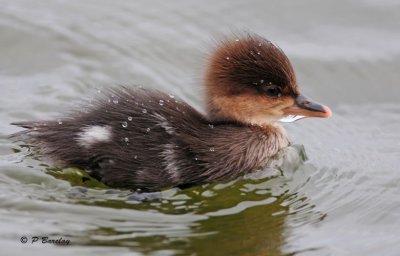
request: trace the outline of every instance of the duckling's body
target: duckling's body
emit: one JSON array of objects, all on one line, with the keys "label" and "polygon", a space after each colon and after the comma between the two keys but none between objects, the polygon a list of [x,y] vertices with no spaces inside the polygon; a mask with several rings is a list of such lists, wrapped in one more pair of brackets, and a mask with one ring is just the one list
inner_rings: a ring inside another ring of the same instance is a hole
[{"label": "duckling's body", "polygon": [[282,148],[289,144],[285,131],[274,122],[282,116],[307,110],[308,116],[329,117],[331,112],[325,107],[303,99],[299,92],[290,63],[282,51],[261,37],[248,35],[242,42],[226,41],[214,54],[206,74],[206,90],[208,98],[208,115],[204,116],[185,103],[167,94],[154,90],[121,87],[107,91],[85,111],[76,113],[56,121],[32,122],[21,122],[13,124],[29,129],[17,134],[20,138],[36,145],[41,153],[49,157],[60,166],[73,166],[87,170],[94,177],[111,186],[154,191],[169,187],[184,187],[237,177],[263,166]]},{"label": "duckling's body", "polygon": [[262,127],[229,122],[212,122],[188,105],[160,92],[152,90],[122,88],[108,94],[110,101],[105,98],[98,100],[88,112],[57,121],[40,123],[19,123],[19,125],[29,129],[28,134],[32,143],[39,146],[43,154],[51,156],[61,166],[73,166],[88,170],[92,176],[113,187],[139,188],[145,190],[157,190],[161,188],[178,186],[182,187],[236,177],[263,165],[283,147],[289,143],[283,130],[273,125]]}]

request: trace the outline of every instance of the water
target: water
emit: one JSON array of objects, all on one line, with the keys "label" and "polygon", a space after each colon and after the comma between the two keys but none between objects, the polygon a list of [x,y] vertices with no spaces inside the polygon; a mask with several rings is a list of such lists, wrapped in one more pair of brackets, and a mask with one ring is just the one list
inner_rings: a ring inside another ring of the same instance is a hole
[{"label": "water", "polygon": [[[0,241],[3,255],[55,255],[111,255],[368,255],[398,255],[400,251],[400,134],[399,73],[400,63],[399,2],[391,0],[326,1],[304,0],[299,2],[273,1],[152,1],[11,1],[0,1]],[[131,84],[156,87],[174,95],[201,109],[201,77],[208,50],[220,35],[247,29],[258,33],[277,43],[291,58],[304,94],[331,107],[335,116],[329,120],[305,119],[285,125],[294,145],[283,151],[274,168],[232,182],[212,184],[183,191],[168,190],[158,194],[132,194],[128,191],[107,188],[75,169],[58,170],[32,155],[27,147],[11,143],[5,136],[18,130],[8,124],[14,121],[56,118],[78,104],[89,101],[110,84]],[[21,244],[21,236],[48,236],[54,239],[70,239],[72,245],[64,246],[36,243]]]}]

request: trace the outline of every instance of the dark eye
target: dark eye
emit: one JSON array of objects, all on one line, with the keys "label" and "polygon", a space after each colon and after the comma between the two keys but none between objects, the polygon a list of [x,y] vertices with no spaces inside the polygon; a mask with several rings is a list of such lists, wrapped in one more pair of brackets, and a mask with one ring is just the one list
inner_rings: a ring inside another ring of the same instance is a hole
[{"label": "dark eye", "polygon": [[281,90],[279,86],[271,84],[267,85],[261,85],[260,87],[261,91],[269,96],[274,97],[280,97],[282,93],[281,94]]}]

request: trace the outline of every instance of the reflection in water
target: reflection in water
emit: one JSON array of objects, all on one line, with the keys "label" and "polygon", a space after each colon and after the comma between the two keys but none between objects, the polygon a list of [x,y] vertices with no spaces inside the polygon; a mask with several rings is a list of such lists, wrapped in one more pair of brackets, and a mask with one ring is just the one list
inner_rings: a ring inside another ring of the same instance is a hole
[{"label": "reflection in water", "polygon": [[206,220],[198,222],[200,225],[193,230],[197,233],[203,233],[210,234],[206,237],[193,237],[190,242],[188,252],[194,251],[199,252],[199,255],[216,255],[222,251],[228,255],[282,255],[281,249],[285,242],[285,220],[290,207],[281,205],[288,196],[283,195],[277,198],[269,197],[262,201],[264,204],[248,208],[238,213],[226,216],[213,216]]},{"label": "reflection in water", "polygon": [[105,217],[93,210],[94,227],[76,234],[71,238],[74,244],[123,246],[146,253],[151,252],[161,252],[174,255],[188,255],[196,251],[200,255],[217,255],[221,252],[227,255],[282,255],[290,225],[295,225],[298,219],[303,223],[319,221],[323,215],[314,211],[307,198],[298,191],[307,181],[314,168],[305,162],[306,157],[302,146],[294,145],[284,150],[273,163],[271,167],[238,180],[225,183],[211,184],[184,190],[171,189],[160,193],[141,194],[123,190],[104,188],[103,184],[93,180],[81,171],[76,169],[67,169],[61,170],[49,169],[48,173],[58,178],[67,180],[75,185],[66,191],[67,198],[74,204],[94,206],[111,209],[128,210],[127,215],[121,215],[116,211],[114,216]]}]

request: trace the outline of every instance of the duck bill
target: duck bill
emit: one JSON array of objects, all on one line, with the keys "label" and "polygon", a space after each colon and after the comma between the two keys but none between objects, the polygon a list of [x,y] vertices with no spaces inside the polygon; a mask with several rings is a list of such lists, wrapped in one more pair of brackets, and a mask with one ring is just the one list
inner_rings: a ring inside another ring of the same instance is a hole
[{"label": "duck bill", "polygon": [[332,116],[332,113],[329,107],[323,105],[315,102],[308,98],[302,95],[298,95],[295,99],[295,103],[291,106],[285,109],[284,110],[284,114],[287,115],[292,115],[308,117],[313,117],[328,118]]}]

